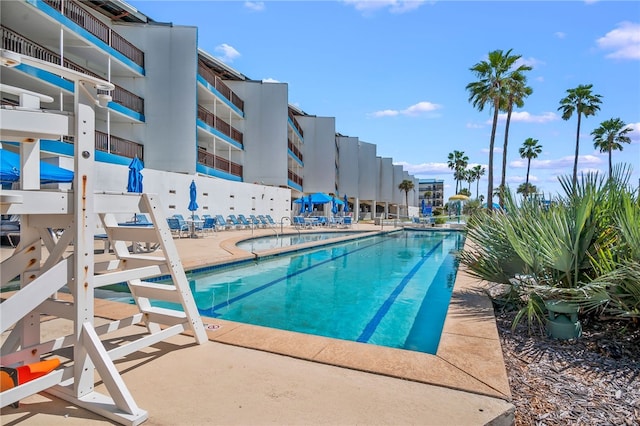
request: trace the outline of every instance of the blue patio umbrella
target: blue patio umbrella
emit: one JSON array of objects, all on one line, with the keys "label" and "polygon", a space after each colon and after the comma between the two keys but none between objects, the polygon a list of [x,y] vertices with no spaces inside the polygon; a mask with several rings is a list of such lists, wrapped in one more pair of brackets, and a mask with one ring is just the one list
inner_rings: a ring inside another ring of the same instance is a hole
[{"label": "blue patio umbrella", "polygon": [[346,193],[344,196],[344,204],[343,211],[344,213],[348,213],[349,212],[348,199]]},{"label": "blue patio umbrella", "polygon": [[144,167],[142,163],[137,156],[132,159],[129,165],[129,171],[127,189],[128,192],[137,193],[143,193],[143,177],[141,171]]},{"label": "blue patio umbrella", "polygon": [[427,215],[427,211],[425,199],[422,199],[421,203],[421,207],[422,215],[425,216]]},{"label": "blue patio umbrella", "polygon": [[192,212],[192,219],[195,213],[194,212],[198,209],[198,205],[196,201],[197,196],[197,192],[196,185],[194,180],[193,179],[190,185],[190,198],[188,208],[188,210]]},{"label": "blue patio umbrella", "polygon": [[334,215],[338,213],[338,205],[336,201],[335,196],[332,200],[332,210],[331,210]]}]

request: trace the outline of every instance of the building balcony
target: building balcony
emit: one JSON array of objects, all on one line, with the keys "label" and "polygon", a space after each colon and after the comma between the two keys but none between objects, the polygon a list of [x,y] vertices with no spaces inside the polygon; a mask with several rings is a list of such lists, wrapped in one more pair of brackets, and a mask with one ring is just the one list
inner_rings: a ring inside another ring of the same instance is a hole
[{"label": "building balcony", "polygon": [[288,114],[289,118],[293,124],[293,125],[295,128],[299,133],[302,138],[303,136],[303,131],[301,127],[295,117],[295,116],[290,108],[289,107]]},{"label": "building balcony", "polygon": [[[140,160],[144,161],[144,146],[141,144],[96,130],[95,133],[95,150],[104,152],[129,158],[134,158],[137,156]],[[74,141],[74,136],[63,136],[62,141],[73,145]]]},{"label": "building balcony", "polygon": [[302,188],[303,184],[303,178],[294,173],[293,171],[289,170],[288,171],[288,179],[293,182],[301,186]]},{"label": "building balcony", "polygon": [[243,133],[233,127],[220,118],[215,115],[202,106],[198,106],[198,118],[211,127],[217,130],[228,137],[242,145],[243,145]]},{"label": "building balcony", "polygon": [[[24,55],[55,64],[59,64],[63,62],[63,67],[105,80],[105,76],[100,75],[67,59],[62,60],[60,55],[26,38],[5,26],[1,26],[2,42],[2,48]],[[144,114],[144,99],[115,84],[115,89],[110,92],[113,101],[131,110],[140,114]]]},{"label": "building balcony", "polygon": [[220,77],[216,75],[214,71],[207,67],[203,61],[198,61],[198,73],[212,86],[223,96],[239,109],[239,110],[244,112],[244,101],[238,96],[224,83]]},{"label": "building balcony", "polygon": [[214,154],[208,152],[203,150],[198,150],[198,163],[202,164],[208,167],[242,178],[243,174],[243,166],[239,164],[230,161],[224,158]]},{"label": "building balcony", "polygon": [[83,28],[114,49],[144,69],[144,52],[135,46],[118,33],[84,9],[78,3],[73,0],[42,0],[47,4],[57,11]]},{"label": "building balcony", "polygon": [[288,147],[298,159],[302,162],[304,161],[302,152],[298,149],[290,139],[288,139]]}]

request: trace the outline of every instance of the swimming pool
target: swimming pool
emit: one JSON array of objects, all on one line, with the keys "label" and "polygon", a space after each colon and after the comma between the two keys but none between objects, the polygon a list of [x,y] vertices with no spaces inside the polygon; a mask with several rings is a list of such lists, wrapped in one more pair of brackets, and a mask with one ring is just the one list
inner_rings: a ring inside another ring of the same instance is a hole
[{"label": "swimming pool", "polygon": [[204,316],[292,331],[435,354],[446,315],[457,271],[455,252],[464,245],[464,235],[459,232],[401,231],[384,235],[369,237],[289,254],[270,257],[231,268],[220,268],[212,272],[189,275],[190,283],[200,314]]},{"label": "swimming pool", "polygon": [[256,252],[302,244],[312,242],[322,241],[346,236],[355,234],[352,232],[341,232],[324,232],[304,233],[281,235],[275,235],[253,238],[249,240],[241,241],[236,244],[237,247],[250,252]]}]

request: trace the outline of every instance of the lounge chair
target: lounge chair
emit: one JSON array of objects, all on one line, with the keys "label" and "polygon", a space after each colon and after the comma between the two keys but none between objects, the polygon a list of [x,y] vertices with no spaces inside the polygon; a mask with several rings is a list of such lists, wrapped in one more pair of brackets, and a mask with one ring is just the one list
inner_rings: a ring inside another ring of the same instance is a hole
[{"label": "lounge chair", "polygon": [[217,215],[215,216],[216,220],[216,227],[222,230],[225,230],[230,228],[232,226],[228,224],[225,218],[221,215]]},{"label": "lounge chair", "polygon": [[2,219],[0,222],[0,237],[6,237],[9,243],[13,247],[15,247],[15,243],[12,237],[20,237],[20,225],[19,216],[14,215],[8,219]]},{"label": "lounge chair", "polygon": [[270,225],[268,221],[264,215],[258,215],[257,217],[261,224],[263,228],[269,227]]},{"label": "lounge chair", "polygon": [[248,221],[248,220],[243,214],[239,214],[237,217],[238,221],[246,228],[250,228],[252,225],[252,223]]},{"label": "lounge chair", "polygon": [[346,228],[350,228],[352,225],[352,218],[349,216],[345,216],[343,219],[343,226]]},{"label": "lounge chair", "polygon": [[235,215],[228,215],[228,223],[229,221],[232,225],[234,229],[244,229],[246,226],[241,223],[237,218]]},{"label": "lounge chair", "polygon": [[182,224],[179,219],[175,217],[170,217],[166,219],[172,235],[176,235],[181,238],[183,235],[188,235],[189,231],[189,227],[183,220]]},{"label": "lounge chair", "polygon": [[215,218],[208,216],[210,217],[205,217],[204,220],[202,228],[203,232],[208,233],[212,233],[216,231]]},{"label": "lounge chair", "polygon": [[265,217],[267,220],[270,226],[274,227],[278,225],[277,224],[271,216],[267,214]]},{"label": "lounge chair", "polygon": [[250,217],[251,220],[256,227],[261,227],[263,226],[261,221],[253,214],[251,214]]}]

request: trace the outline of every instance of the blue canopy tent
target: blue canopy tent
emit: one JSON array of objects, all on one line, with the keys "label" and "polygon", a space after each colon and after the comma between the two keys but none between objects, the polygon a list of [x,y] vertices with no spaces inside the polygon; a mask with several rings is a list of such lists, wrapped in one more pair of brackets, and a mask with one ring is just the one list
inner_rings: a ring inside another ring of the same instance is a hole
[{"label": "blue canopy tent", "polygon": [[[3,184],[15,182],[19,181],[20,177],[20,156],[15,153],[4,149],[0,149],[0,180]],[[72,182],[74,177],[74,172],[42,161],[40,163],[40,179],[42,184],[59,182],[63,183]]]},{"label": "blue canopy tent", "polygon": [[313,211],[313,204],[324,204],[335,201],[338,204],[342,204],[342,201],[324,193],[315,193],[308,196],[304,196],[299,199],[294,200],[294,204],[302,204],[301,212],[307,211],[309,212]]}]

